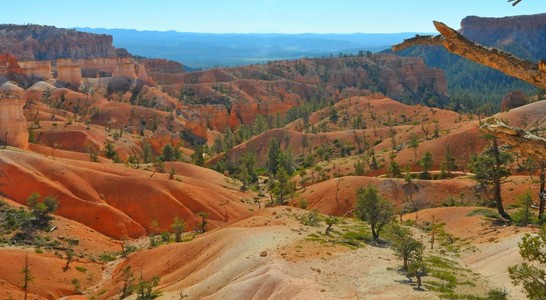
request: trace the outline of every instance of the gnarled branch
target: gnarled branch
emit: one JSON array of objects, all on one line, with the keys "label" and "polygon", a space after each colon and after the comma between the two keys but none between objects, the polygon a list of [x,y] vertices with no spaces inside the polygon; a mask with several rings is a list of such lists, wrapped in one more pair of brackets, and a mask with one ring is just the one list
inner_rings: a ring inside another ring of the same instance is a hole
[{"label": "gnarled branch", "polygon": [[508,0],[508,2],[515,2],[511,4],[513,5],[511,6],[515,6],[522,1],[524,0]]},{"label": "gnarled branch", "polygon": [[437,21],[433,21],[435,27],[441,34],[437,36],[418,36],[405,40],[401,43],[392,47],[392,51],[399,51],[412,46],[421,45],[440,45],[446,48],[450,52],[470,60],[492,68],[541,88],[546,88],[546,62],[541,60],[538,64],[524,60],[506,52],[493,48],[485,47],[469,40],[453,29],[442,23]]},{"label": "gnarled branch", "polygon": [[480,129],[499,138],[509,145],[513,147],[518,151],[524,155],[532,157],[539,160],[546,158],[546,139],[535,135],[523,129],[509,126],[501,122],[497,122],[496,124],[486,124],[481,126]]}]

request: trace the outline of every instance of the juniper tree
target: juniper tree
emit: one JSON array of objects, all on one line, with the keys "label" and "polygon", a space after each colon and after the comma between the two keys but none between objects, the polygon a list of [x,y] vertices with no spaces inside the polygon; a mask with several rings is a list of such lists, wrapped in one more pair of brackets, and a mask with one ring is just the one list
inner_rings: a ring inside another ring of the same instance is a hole
[{"label": "juniper tree", "polygon": [[185,228],[185,221],[177,216],[176,215],[171,225],[171,227],[174,231],[175,237],[175,242],[180,242],[182,234]]},{"label": "juniper tree", "polygon": [[490,137],[490,146],[483,152],[481,154],[472,156],[469,165],[470,170],[474,173],[474,179],[483,186],[493,190],[493,196],[499,214],[506,219],[511,220],[510,216],[504,210],[501,192],[501,186],[503,182],[511,173],[507,165],[513,161],[513,156],[509,153],[505,151],[500,151],[496,137]]},{"label": "juniper tree", "polygon": [[524,261],[522,264],[509,267],[508,270],[510,277],[514,285],[522,285],[528,298],[531,299],[546,299],[546,253],[544,250],[546,247],[546,225],[544,225],[538,233],[533,235],[526,233],[519,244],[519,252]]},{"label": "juniper tree", "polygon": [[394,212],[393,205],[387,200],[380,196],[376,188],[371,185],[369,185],[364,188],[359,188],[357,192],[357,198],[355,210],[356,216],[362,220],[367,222],[370,224],[374,241],[379,241],[381,230],[393,220]]}]

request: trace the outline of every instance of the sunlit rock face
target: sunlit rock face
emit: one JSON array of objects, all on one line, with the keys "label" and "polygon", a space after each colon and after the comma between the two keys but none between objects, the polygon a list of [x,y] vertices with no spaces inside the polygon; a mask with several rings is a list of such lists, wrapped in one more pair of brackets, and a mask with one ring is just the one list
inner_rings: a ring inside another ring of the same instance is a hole
[{"label": "sunlit rock face", "polygon": [[29,135],[26,124],[26,120],[23,113],[23,107],[25,103],[24,90],[12,83],[7,82],[0,86],[0,144],[5,145],[5,144],[24,149],[28,148],[28,141]]}]

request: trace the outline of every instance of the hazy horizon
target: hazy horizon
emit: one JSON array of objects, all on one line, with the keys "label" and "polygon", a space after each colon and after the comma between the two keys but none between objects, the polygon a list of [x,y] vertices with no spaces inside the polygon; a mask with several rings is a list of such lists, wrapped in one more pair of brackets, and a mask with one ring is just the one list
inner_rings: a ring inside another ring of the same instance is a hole
[{"label": "hazy horizon", "polygon": [[33,7],[44,7],[44,2],[35,0],[4,2],[4,10],[11,13],[3,15],[2,23],[50,25],[63,28],[77,28],[132,29],[142,31],[172,31],[190,33],[229,34],[353,34],[357,33],[372,34],[415,32],[435,32],[431,20],[437,20],[458,29],[460,22],[465,16],[496,17],[544,13],[543,5],[537,1],[524,1],[514,7],[504,0],[486,0],[477,2],[468,0],[450,1],[438,5],[438,1],[426,0],[415,0],[410,3],[393,0],[387,0],[382,2],[349,0],[333,3],[332,1],[308,0],[291,1],[287,0],[213,0],[197,2],[166,0],[159,0],[152,3],[123,0],[114,1],[96,0],[92,4],[70,0],[60,0],[49,2],[44,9],[29,9]]}]

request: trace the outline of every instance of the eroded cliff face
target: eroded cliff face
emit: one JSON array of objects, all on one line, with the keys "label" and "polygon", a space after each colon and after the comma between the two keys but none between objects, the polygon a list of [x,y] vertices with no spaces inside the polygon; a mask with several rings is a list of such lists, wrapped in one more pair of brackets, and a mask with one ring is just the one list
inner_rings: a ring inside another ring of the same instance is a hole
[{"label": "eroded cliff face", "polygon": [[51,26],[29,25],[0,25],[0,52],[6,52],[13,53],[20,60],[53,60],[59,58],[85,58],[114,57],[118,54],[112,43],[113,39],[112,36],[87,33],[69,29],[62,29]]},{"label": "eroded cliff face", "polygon": [[[544,59],[546,51],[543,46],[546,44],[546,13],[533,15],[505,17],[501,18],[488,18],[472,16],[464,18],[461,22],[461,28],[459,32],[469,39],[479,43],[505,49],[509,48],[509,51],[523,57],[531,60]],[[533,40],[533,44],[528,42]]]},{"label": "eroded cliff face", "polygon": [[5,144],[24,149],[28,148],[28,142],[29,134],[27,130],[26,120],[24,116],[23,109],[26,101],[24,90],[9,82],[7,82],[0,86],[0,144],[5,145]]},{"label": "eroded cliff face", "polygon": [[15,56],[9,53],[4,53],[0,54],[0,74],[13,73],[22,74],[23,70]]},{"label": "eroded cliff face", "polygon": [[546,58],[546,13],[542,14],[496,18],[488,18],[472,16],[464,18],[461,22],[461,28],[459,32],[469,39],[478,43],[502,49],[506,49],[510,52],[518,56],[532,61],[536,61]]},{"label": "eroded cliff face", "polygon": [[51,61],[46,60],[44,61],[20,61],[19,64],[23,70],[24,73],[28,76],[33,76],[38,78],[41,80],[48,80],[53,78],[52,69],[51,65],[52,65]]}]

